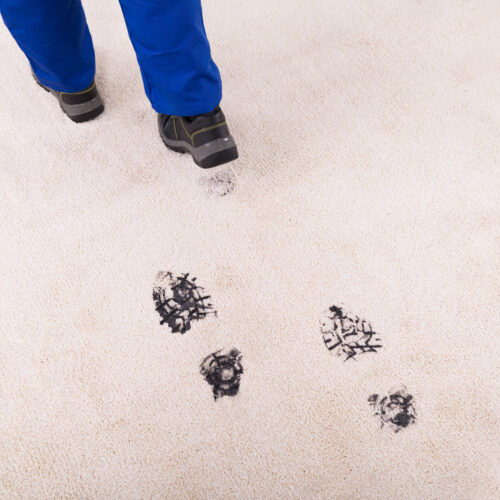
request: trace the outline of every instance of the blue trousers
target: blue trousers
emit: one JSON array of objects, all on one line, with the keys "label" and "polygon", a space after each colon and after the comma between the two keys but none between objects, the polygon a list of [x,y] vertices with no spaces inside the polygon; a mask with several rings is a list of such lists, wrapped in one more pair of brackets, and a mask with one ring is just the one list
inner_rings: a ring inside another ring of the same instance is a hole
[{"label": "blue trousers", "polygon": [[[212,110],[220,103],[222,96],[222,85],[218,68],[212,59],[202,17],[201,0],[119,0],[130,38],[138,60],[146,93],[154,109],[160,113],[183,116],[201,114]],[[78,92],[88,87],[93,82],[95,71],[95,58],[92,40],[80,0],[0,0],[0,12],[7,27],[28,59],[36,76],[42,84],[56,90],[66,92]]]}]

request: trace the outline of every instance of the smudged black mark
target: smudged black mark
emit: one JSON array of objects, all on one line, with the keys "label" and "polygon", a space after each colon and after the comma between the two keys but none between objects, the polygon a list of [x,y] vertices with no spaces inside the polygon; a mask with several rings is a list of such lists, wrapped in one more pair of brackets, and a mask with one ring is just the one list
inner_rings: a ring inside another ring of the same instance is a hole
[{"label": "smudged black mark", "polygon": [[358,354],[371,352],[375,353],[382,347],[377,333],[372,330],[371,324],[337,306],[333,306],[329,308],[321,322],[321,330],[326,347],[331,351],[345,358],[344,361],[351,359],[355,359]]},{"label": "smudged black mark", "polygon": [[234,348],[225,353],[221,350],[213,353],[208,356],[201,362],[200,371],[208,383],[213,386],[213,394],[215,400],[223,396],[235,396],[238,392],[240,384],[240,379],[243,372],[243,368],[241,364],[241,354],[238,350]]},{"label": "smudged black mark", "polygon": [[389,391],[389,394],[381,397],[377,394],[373,394],[368,398],[368,402],[374,407],[375,411],[374,415],[380,417],[382,428],[386,423],[394,432],[398,432],[403,428],[405,428],[414,423],[416,419],[416,412],[412,402],[414,397],[408,393],[404,386],[399,389]]},{"label": "smudged black mark", "polygon": [[176,278],[169,272],[159,272],[156,277],[153,289],[153,299],[155,302],[156,308],[162,319],[159,324],[166,323],[174,333],[179,332],[183,334],[190,330],[192,321],[200,320],[210,314],[216,315],[217,314],[209,300],[211,296],[205,294],[203,289],[196,284],[196,278],[188,279],[189,273],[184,274]]},{"label": "smudged black mark", "polygon": [[227,195],[231,193],[235,188],[235,180],[233,174],[229,171],[220,171],[211,176],[207,178],[203,177],[200,181],[201,185],[205,185],[208,194],[214,196],[222,197]]}]

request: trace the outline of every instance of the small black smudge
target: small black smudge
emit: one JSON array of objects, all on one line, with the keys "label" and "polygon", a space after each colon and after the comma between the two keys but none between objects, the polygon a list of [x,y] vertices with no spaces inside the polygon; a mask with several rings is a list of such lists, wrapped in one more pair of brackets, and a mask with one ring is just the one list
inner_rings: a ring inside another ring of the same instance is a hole
[{"label": "small black smudge", "polygon": [[204,177],[200,180],[200,184],[205,186],[207,193],[211,196],[219,197],[223,197],[229,194],[235,190],[236,184],[235,178],[231,171],[227,170],[223,170],[216,173],[208,177]]}]

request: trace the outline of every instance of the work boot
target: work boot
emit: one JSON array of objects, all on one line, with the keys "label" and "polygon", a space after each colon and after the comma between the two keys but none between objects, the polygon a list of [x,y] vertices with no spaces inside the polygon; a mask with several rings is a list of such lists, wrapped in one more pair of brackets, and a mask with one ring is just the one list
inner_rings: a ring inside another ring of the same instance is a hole
[{"label": "work boot", "polygon": [[210,112],[194,116],[179,116],[158,114],[158,124],[161,137],[168,148],[174,151],[183,153],[187,152],[191,154],[195,163],[202,168],[211,168],[235,160],[238,156],[237,148],[234,140],[230,133],[222,110],[219,106]]},{"label": "work boot", "polygon": [[57,91],[45,86],[39,82],[35,75],[33,75],[37,84],[47,91],[53,94],[57,98],[62,109],[69,118],[75,122],[84,122],[95,118],[104,111],[104,104],[97,90],[95,81],[86,89],[79,92],[69,93]]}]

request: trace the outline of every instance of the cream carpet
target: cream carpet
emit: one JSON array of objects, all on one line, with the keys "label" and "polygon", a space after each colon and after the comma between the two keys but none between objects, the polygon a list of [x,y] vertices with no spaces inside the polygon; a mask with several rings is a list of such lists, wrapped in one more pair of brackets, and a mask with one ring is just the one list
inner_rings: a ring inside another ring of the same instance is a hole
[{"label": "cream carpet", "polygon": [[[277,0],[272,2],[216,0],[205,2],[205,23],[224,82],[223,108],[241,153],[238,162],[205,173],[184,156],[167,151],[159,138],[117,2],[84,1],[96,49],[99,85],[108,108],[95,122],[76,126],[61,113],[54,98],[33,84],[26,61],[2,24],[0,31],[1,276],[0,285],[0,498],[247,499],[491,499],[499,497],[500,219],[500,3],[496,0],[389,1]],[[206,364],[222,355],[227,365],[220,385],[209,385]],[[168,320],[168,304],[179,309],[176,323]]]}]

